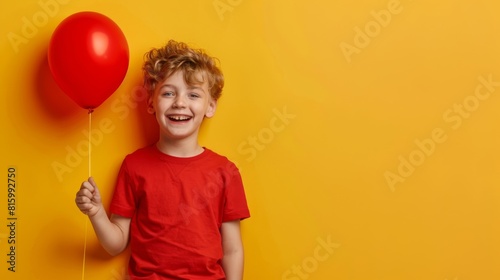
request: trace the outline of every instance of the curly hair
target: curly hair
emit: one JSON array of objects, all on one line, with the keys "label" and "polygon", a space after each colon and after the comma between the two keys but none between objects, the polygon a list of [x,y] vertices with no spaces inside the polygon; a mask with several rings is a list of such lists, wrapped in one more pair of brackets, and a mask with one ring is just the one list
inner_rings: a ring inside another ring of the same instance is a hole
[{"label": "curly hair", "polygon": [[208,81],[208,86],[211,96],[214,100],[218,100],[221,95],[224,84],[224,79],[223,74],[217,65],[218,60],[210,56],[202,49],[194,49],[183,43],[170,40],[163,48],[155,48],[146,53],[144,57],[143,73],[144,75],[144,84],[150,95],[154,92],[156,85],[178,71],[183,71],[184,79],[188,85],[195,85]]}]

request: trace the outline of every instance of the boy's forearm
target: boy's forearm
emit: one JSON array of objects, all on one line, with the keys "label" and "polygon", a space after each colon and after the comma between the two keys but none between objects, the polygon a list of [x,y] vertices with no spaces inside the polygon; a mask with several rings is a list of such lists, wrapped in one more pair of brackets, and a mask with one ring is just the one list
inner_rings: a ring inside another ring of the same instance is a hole
[{"label": "boy's forearm", "polygon": [[235,251],[228,253],[225,254],[222,260],[222,264],[224,271],[226,275],[226,280],[243,280],[244,254],[242,248],[241,250]]},{"label": "boy's forearm", "polygon": [[112,222],[104,209],[102,209],[92,217],[89,217],[92,225],[100,243],[105,250],[111,255],[114,256],[119,254],[125,249],[127,245],[127,241],[125,238],[125,234],[121,228],[117,225]]}]

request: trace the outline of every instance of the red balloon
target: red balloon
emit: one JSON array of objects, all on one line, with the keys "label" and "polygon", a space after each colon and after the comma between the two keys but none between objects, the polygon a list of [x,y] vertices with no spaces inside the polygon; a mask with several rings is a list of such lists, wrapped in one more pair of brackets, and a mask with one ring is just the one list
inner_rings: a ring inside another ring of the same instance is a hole
[{"label": "red balloon", "polygon": [[96,108],[115,92],[122,82],[128,69],[129,61],[129,50],[125,36],[117,24],[104,15],[94,12],[79,12],[68,17],[59,24],[52,35],[48,51],[48,61],[51,72],[56,82],[62,90],[82,108],[91,110]]}]

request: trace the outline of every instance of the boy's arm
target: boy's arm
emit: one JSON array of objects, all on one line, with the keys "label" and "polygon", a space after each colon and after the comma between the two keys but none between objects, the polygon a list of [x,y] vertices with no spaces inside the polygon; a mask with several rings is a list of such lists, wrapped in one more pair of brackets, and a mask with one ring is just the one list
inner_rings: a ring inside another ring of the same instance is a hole
[{"label": "boy's arm", "polygon": [[92,217],[89,217],[97,237],[98,237],[99,241],[102,246],[110,255],[115,256],[121,253],[127,246],[129,238],[129,232],[131,219],[117,215],[112,214],[109,219],[103,209],[103,214],[98,214]]},{"label": "boy's arm", "polygon": [[122,252],[127,246],[129,238],[130,223],[131,219],[117,215],[111,215],[111,218],[108,218],[107,214],[102,204],[101,197],[98,189],[93,178],[89,178],[89,180],[82,183],[80,190],[77,193],[75,201],[79,209],[85,214],[87,214],[91,222],[95,232],[103,248],[111,255],[115,256]]},{"label": "boy's arm", "polygon": [[227,280],[239,280],[243,279],[244,253],[243,246],[241,238],[240,229],[240,223],[239,219],[234,221],[224,222],[221,227],[222,243],[223,251],[224,255],[222,260],[222,264]]}]

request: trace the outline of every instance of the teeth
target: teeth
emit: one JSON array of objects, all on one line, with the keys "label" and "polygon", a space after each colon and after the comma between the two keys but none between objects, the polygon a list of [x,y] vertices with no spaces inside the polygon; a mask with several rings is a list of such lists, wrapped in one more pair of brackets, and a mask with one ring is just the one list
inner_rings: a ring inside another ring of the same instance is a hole
[{"label": "teeth", "polygon": [[169,118],[173,120],[180,121],[188,120],[192,117],[184,116],[170,116]]}]

